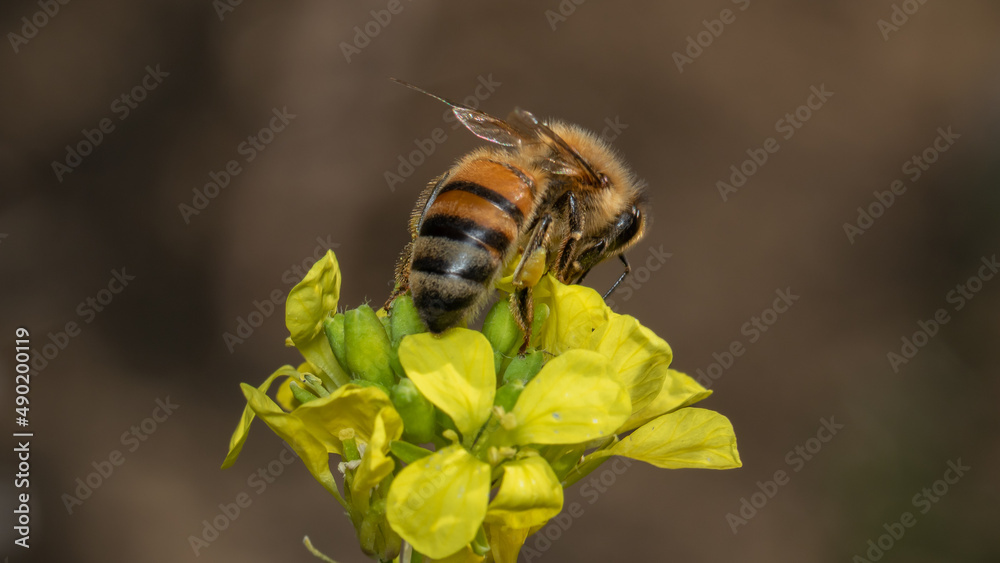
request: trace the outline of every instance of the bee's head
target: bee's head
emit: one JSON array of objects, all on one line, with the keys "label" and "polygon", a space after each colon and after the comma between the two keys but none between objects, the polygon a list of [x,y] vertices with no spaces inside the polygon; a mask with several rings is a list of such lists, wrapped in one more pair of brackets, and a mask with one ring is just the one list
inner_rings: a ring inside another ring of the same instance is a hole
[{"label": "bee's head", "polygon": [[574,125],[555,122],[549,125],[577,154],[585,164],[586,173],[576,175],[575,179],[586,186],[584,202],[586,217],[584,234],[577,249],[572,273],[566,277],[577,283],[594,266],[605,260],[622,254],[644,236],[649,220],[649,208],[644,181],[637,180],[624,161],[603,138]]},{"label": "bee's head", "polygon": [[592,268],[605,260],[622,254],[644,236],[648,223],[648,207],[645,196],[641,192],[636,198],[630,201],[604,226],[603,230],[596,233],[584,241],[576,259],[578,275],[574,281],[578,282]]}]

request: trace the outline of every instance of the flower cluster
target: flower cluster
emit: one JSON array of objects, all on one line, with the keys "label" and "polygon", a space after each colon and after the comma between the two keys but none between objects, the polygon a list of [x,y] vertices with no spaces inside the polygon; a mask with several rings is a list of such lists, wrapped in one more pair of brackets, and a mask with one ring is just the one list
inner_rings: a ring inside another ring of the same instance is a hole
[{"label": "flower cluster", "polygon": [[[547,274],[534,289],[535,320],[527,353],[516,354],[523,339],[504,298],[485,317],[482,332],[457,327],[437,336],[426,332],[408,295],[396,299],[389,310],[374,311],[366,305],[337,314],[341,277],[334,254],[329,251],[289,293],[285,312],[290,344],[302,353],[305,363],[280,368],[258,387],[241,385],[248,404],[233,436],[223,468],[231,465],[240,453],[252,420],[257,416],[292,447],[316,479],[342,505],[354,525],[363,551],[382,562],[430,560],[514,563],[525,540],[562,510],[563,490],[614,456],[624,456],[664,468],[728,469],[741,466],[731,423],[719,413],[689,406],[712,394],[688,376],[669,368],[673,356],[669,345],[631,316],[614,314],[592,288],[563,285]],[[266,393],[281,378],[274,401]],[[330,454],[339,455],[341,462],[331,470]],[[511,289],[506,278],[497,287]],[[341,474],[342,488],[333,472]]]}]

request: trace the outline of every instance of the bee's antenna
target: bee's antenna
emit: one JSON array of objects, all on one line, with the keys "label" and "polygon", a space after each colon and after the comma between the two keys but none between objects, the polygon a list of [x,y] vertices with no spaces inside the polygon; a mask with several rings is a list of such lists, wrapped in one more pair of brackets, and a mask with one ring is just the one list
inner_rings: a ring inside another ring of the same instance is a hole
[{"label": "bee's antenna", "polygon": [[390,80],[416,91],[424,94],[452,107],[467,109],[472,109],[462,104],[451,101],[447,99],[431,93],[415,85],[390,76]]}]

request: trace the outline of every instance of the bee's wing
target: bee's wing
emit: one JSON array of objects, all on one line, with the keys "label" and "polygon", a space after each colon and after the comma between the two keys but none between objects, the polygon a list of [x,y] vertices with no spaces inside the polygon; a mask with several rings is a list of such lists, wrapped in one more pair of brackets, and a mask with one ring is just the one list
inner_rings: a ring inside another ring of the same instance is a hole
[{"label": "bee's wing", "polygon": [[520,108],[516,108],[512,114],[510,122],[523,129],[529,129],[537,132],[537,136],[552,147],[556,153],[544,166],[549,171],[556,174],[581,176],[584,182],[596,187],[604,187],[605,183],[603,177],[598,175],[584,158],[564,140],[550,128],[531,113]]},{"label": "bee's wing", "polygon": [[524,131],[520,131],[513,127],[507,122],[478,110],[461,106],[453,106],[452,110],[461,123],[476,136],[488,141],[505,146],[514,147],[527,143],[537,142],[537,136]]},{"label": "bee's wing", "polygon": [[526,143],[538,142],[538,134],[532,129],[519,129],[499,118],[490,115],[486,113],[428,92],[414,85],[395,78],[390,79],[394,81],[438,100],[450,106],[453,112],[461,123],[476,136],[488,141],[504,146],[516,147]]}]

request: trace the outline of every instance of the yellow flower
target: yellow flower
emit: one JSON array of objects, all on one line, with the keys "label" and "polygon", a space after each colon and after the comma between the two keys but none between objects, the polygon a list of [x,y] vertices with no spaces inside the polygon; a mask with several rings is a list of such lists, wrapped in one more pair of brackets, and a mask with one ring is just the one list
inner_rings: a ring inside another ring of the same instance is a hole
[{"label": "yellow flower", "polygon": [[[665,468],[685,468],[729,469],[742,466],[730,420],[714,411],[686,407],[709,396],[711,392],[686,375],[670,368],[672,351],[668,344],[632,317],[615,313],[608,308],[593,289],[576,285],[567,287],[550,278],[549,303],[556,318],[565,307],[559,303],[588,303],[604,312],[572,313],[574,320],[550,328],[547,341],[558,345],[571,342],[604,355],[615,368],[613,376],[629,393],[633,409],[627,420],[614,434],[632,433],[620,441],[616,438],[604,444],[571,467],[553,460],[562,470],[563,484],[568,486],[597,467],[610,456],[620,455]],[[585,443],[553,452],[563,460],[572,459],[594,445]],[[601,317],[607,319],[591,331],[590,327]]]},{"label": "yellow flower", "polygon": [[[408,376],[427,399],[452,418],[462,437],[462,444],[453,444],[402,469],[393,481],[387,500],[387,518],[394,529],[418,551],[433,558],[444,558],[466,548],[480,533],[484,521],[516,530],[543,524],[562,508],[562,488],[551,466],[536,454],[531,445],[574,443],[606,436],[623,424],[632,411],[626,390],[611,377],[612,369],[607,359],[593,351],[572,350],[552,360],[526,385],[510,414],[492,408],[497,386],[492,349],[482,333],[456,327],[439,337],[425,333],[406,337],[399,347],[399,359]],[[491,480],[500,482],[497,496],[489,503]],[[491,479],[494,466],[503,474]]]},{"label": "yellow flower", "polygon": [[336,257],[331,250],[326,255],[314,264],[302,281],[292,288],[286,300],[286,326],[290,333],[290,340],[310,363],[318,369],[316,373],[329,387],[335,388],[351,380],[334,356],[326,337],[322,321],[338,306],[341,283],[341,275]]},{"label": "yellow flower", "polygon": [[[400,554],[401,538],[429,559],[454,563],[515,563],[524,540],[561,511],[564,489],[617,454],[661,467],[724,469],[742,466],[729,419],[713,411],[690,406],[713,393],[671,366],[674,354],[667,343],[633,317],[612,312],[594,289],[564,285],[548,274],[534,287],[535,321],[527,355],[512,358],[522,337],[504,301],[489,312],[482,333],[458,327],[440,335],[427,334],[409,297],[399,297],[391,310],[374,312],[366,306],[335,315],[342,280],[335,256],[329,251],[290,292],[286,305],[287,345],[297,347],[306,361],[297,367],[283,365],[258,387],[241,385],[248,404],[233,435],[223,468],[233,464],[243,448],[253,418],[259,417],[292,447],[312,474],[344,507],[355,526],[362,550],[384,562]],[[342,457],[343,497],[329,462],[331,453]],[[281,379],[274,401],[266,392]],[[497,288],[512,290],[506,277]],[[436,452],[423,448],[433,442]]]}]

